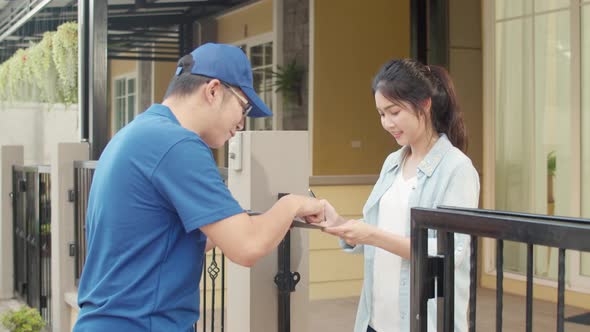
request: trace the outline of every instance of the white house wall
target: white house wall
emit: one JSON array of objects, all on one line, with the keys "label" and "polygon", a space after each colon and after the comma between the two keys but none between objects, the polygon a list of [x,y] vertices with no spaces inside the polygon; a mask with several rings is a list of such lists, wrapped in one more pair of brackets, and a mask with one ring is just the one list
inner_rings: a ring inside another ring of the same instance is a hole
[{"label": "white house wall", "polygon": [[78,105],[71,105],[67,107],[63,105],[51,105],[31,103],[24,103],[20,104],[5,104],[0,106],[0,145],[22,145],[24,148],[24,164],[49,164],[51,160],[50,152],[52,147],[59,142],[79,142],[78,113]]}]

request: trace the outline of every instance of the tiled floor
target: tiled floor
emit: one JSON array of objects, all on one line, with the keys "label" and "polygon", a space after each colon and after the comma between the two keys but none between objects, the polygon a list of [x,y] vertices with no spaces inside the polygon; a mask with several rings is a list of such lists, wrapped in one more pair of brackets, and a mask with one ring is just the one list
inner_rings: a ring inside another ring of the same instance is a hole
[{"label": "tiled floor", "polygon": [[[358,298],[347,298],[345,299],[313,301],[310,305],[310,332],[351,332],[353,328]],[[525,331],[525,297],[504,294],[503,302],[504,306],[503,313],[503,331],[507,332],[514,331]],[[479,289],[478,296],[477,315],[476,319],[478,332],[495,331],[495,290]],[[533,331],[556,331],[556,304],[542,301],[533,301]],[[590,332],[590,325],[583,325],[566,322],[564,330],[568,332]],[[565,318],[586,312],[577,308],[565,307]]]},{"label": "tiled floor", "polygon": [[[309,306],[310,322],[309,332],[351,332],[353,328],[358,300],[357,298],[345,298],[343,299],[312,301]],[[525,331],[525,297],[504,294],[503,331]],[[478,289],[477,320],[477,332],[495,331],[495,292],[487,289]],[[533,305],[534,310],[533,319],[533,331],[556,331],[556,304],[542,301],[535,301]],[[564,331],[573,332],[590,332],[590,325],[583,325],[566,322]],[[0,314],[10,309],[19,309],[20,303],[14,300],[0,301]],[[573,307],[565,307],[565,318],[586,312]],[[0,332],[6,332],[4,329],[0,328]],[[304,332],[302,331],[291,331],[295,332]]]}]

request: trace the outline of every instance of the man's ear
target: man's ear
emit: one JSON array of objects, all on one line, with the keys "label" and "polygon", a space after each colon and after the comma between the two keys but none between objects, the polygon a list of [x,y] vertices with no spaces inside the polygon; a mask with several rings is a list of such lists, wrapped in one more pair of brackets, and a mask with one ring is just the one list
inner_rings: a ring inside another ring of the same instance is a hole
[{"label": "man's ear", "polygon": [[207,83],[204,90],[206,99],[209,103],[213,103],[218,93],[221,88],[221,82],[217,79],[213,79]]}]

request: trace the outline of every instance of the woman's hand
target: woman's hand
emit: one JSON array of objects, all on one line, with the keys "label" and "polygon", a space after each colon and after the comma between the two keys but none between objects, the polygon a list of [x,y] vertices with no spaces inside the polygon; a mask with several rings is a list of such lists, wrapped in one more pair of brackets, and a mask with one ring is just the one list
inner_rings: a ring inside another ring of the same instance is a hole
[{"label": "woman's hand", "polygon": [[336,210],[328,201],[324,200],[322,200],[324,203],[325,208],[324,212],[325,216],[325,223],[321,225],[328,227],[333,227],[341,225],[347,222],[346,221],[346,220],[338,214]]},{"label": "woman's hand", "polygon": [[368,224],[358,220],[349,220],[342,224],[337,226],[329,226],[323,229],[323,231],[330,234],[335,235],[341,238],[350,245],[355,246],[359,244],[370,244],[373,237],[378,230],[375,226]]}]

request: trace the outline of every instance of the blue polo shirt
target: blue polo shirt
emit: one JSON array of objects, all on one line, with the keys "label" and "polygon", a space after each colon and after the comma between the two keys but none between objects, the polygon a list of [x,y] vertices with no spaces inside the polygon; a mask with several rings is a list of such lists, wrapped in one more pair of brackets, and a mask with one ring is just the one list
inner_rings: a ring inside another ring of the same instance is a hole
[{"label": "blue polo shirt", "polygon": [[155,104],[115,135],[105,149],[99,160],[90,191],[86,222],[87,256],[78,291],[79,316],[73,331],[192,331],[192,326],[199,318],[199,285],[207,237],[198,228],[244,211],[232,196],[220,175],[210,149],[196,134],[182,127],[168,107]]}]

